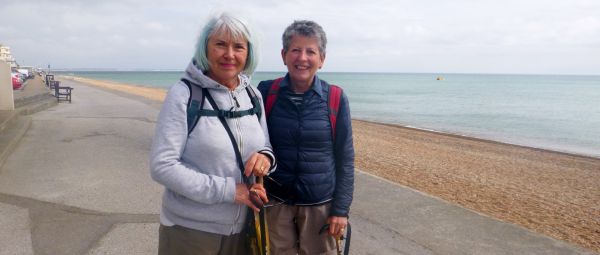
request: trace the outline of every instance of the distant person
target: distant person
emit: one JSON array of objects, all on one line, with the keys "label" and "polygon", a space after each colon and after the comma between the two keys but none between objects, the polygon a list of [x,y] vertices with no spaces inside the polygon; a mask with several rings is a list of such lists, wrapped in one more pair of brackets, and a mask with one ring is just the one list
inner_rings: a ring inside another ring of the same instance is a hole
[{"label": "distant person", "polygon": [[248,208],[256,210],[268,201],[265,190],[262,185],[250,183],[248,176],[264,176],[276,166],[269,139],[266,121],[260,95],[256,89],[251,86],[249,77],[257,65],[257,51],[259,47],[256,36],[246,21],[226,12],[212,17],[202,30],[197,43],[194,56],[181,81],[173,85],[168,92],[157,120],[156,131],[152,147],[150,165],[152,178],[165,187],[160,216],[159,243],[159,254],[247,254],[243,230],[247,217]]},{"label": "distant person", "polygon": [[[329,97],[334,87],[315,74],[323,65],[326,55],[326,35],[321,26],[312,21],[301,20],[294,22],[286,28],[282,36],[283,46],[281,54],[288,71],[285,77],[274,80],[262,81],[258,87],[266,102],[271,143],[278,160],[277,170],[270,174],[265,184],[273,206],[268,207],[267,211],[272,254],[335,254],[336,249],[334,237],[341,235],[346,227],[354,188],[354,153],[349,103],[345,94],[341,93],[331,100],[339,100],[339,108],[336,113],[328,109],[331,104]],[[320,228],[329,223],[328,233],[319,234]]]}]

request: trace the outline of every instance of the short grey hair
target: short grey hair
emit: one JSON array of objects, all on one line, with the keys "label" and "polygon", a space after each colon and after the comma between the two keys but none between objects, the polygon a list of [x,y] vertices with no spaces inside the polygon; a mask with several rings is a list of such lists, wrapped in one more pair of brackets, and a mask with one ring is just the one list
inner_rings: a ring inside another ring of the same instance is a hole
[{"label": "short grey hair", "polygon": [[296,35],[300,35],[300,36],[316,38],[318,42],[319,52],[320,50],[321,57],[324,57],[326,53],[326,48],[327,40],[326,35],[323,29],[320,25],[313,21],[307,20],[296,20],[286,28],[282,36],[283,50],[287,52],[291,43],[292,37]]},{"label": "short grey hair", "polygon": [[209,62],[207,58],[207,51],[208,41],[210,37],[217,33],[221,33],[226,32],[231,34],[234,39],[244,39],[248,41],[248,54],[243,73],[250,75],[254,72],[258,64],[259,50],[259,44],[258,37],[255,33],[249,22],[240,17],[237,17],[230,13],[225,12],[213,16],[203,28],[197,42],[194,57],[197,67],[204,71],[208,71],[210,68]]}]

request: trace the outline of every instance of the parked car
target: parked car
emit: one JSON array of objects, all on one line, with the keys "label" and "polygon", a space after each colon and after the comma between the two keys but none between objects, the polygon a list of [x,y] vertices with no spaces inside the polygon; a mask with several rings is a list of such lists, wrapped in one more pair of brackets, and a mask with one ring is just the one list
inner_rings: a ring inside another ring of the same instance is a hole
[{"label": "parked car", "polygon": [[21,77],[15,76],[13,74],[12,79],[13,90],[20,89],[22,85],[22,82],[20,78]]}]

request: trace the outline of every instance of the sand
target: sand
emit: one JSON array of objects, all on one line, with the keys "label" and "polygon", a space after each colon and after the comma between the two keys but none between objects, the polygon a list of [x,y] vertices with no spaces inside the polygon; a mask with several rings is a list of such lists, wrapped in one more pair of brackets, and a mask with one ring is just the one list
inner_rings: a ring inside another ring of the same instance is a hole
[{"label": "sand", "polygon": [[[462,206],[503,221],[523,226],[533,231],[600,252],[600,159],[506,144],[454,135],[444,134],[391,125],[354,120],[353,127],[356,156],[356,167],[362,170]],[[164,89],[133,86],[74,77],[69,78],[104,88],[116,90],[156,100],[163,100],[165,95]]]},{"label": "sand", "polygon": [[579,245],[600,252],[600,159],[567,154],[499,143],[495,142],[437,133],[390,125],[385,125],[355,120],[353,126],[357,168],[410,187],[498,219],[523,226],[536,232]]},{"label": "sand", "polygon": [[101,80],[70,76],[60,76],[60,78],[72,80],[103,88],[108,89],[119,91],[127,93],[134,95],[141,96],[148,99],[159,101],[163,101],[166,95],[166,90],[159,88],[148,87],[141,85],[130,85]]}]

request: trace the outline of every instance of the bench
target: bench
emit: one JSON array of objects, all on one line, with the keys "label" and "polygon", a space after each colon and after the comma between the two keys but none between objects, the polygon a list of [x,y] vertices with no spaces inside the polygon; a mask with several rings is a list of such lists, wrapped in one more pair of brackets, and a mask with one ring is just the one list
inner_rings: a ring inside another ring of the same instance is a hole
[{"label": "bench", "polygon": [[46,86],[50,87],[50,81],[54,81],[54,75],[48,74],[45,77],[45,82]]},{"label": "bench", "polygon": [[53,88],[55,92],[55,98],[56,96],[58,102],[63,101],[67,101],[71,104],[71,94],[73,89],[72,87],[60,86],[60,81],[52,81],[51,84],[51,89]]},{"label": "bench", "polygon": [[48,80],[48,84],[47,85],[51,91],[54,90],[56,85],[59,84],[59,81],[57,81],[50,79],[52,80]]}]

